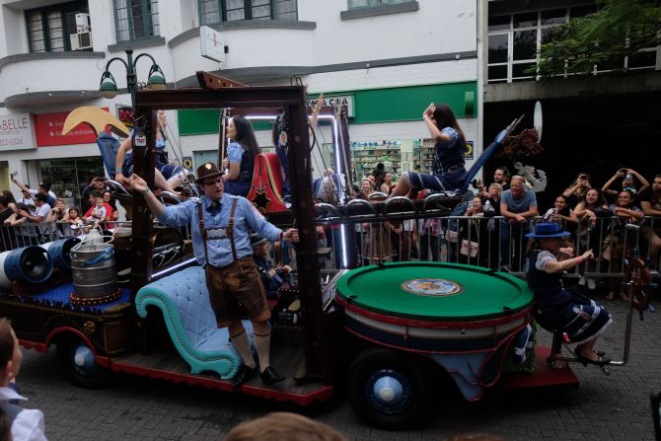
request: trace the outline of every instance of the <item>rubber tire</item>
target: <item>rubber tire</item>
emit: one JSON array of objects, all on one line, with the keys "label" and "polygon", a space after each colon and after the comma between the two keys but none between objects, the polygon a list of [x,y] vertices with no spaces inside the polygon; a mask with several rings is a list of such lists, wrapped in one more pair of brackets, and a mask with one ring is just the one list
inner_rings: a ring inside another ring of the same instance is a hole
[{"label": "rubber tire", "polygon": [[106,387],[109,384],[112,377],[112,373],[109,369],[95,364],[93,371],[86,372],[82,370],[75,364],[74,360],[75,350],[80,346],[87,346],[83,340],[76,336],[71,336],[57,344],[57,356],[62,367],[66,375],[70,382],[79,387],[89,389],[98,389]]},{"label": "rubber tire", "polygon": [[[415,355],[381,348],[369,348],[360,353],[351,365],[348,372],[347,391],[350,403],[357,414],[369,424],[382,429],[393,430],[408,427],[428,414],[431,392],[434,389],[431,384],[425,384],[425,380],[434,377],[428,376],[427,361]],[[391,369],[397,372],[408,380],[411,386],[411,402],[407,408],[397,413],[387,414],[380,411],[370,404],[365,394],[365,386],[370,375],[383,369]]]}]

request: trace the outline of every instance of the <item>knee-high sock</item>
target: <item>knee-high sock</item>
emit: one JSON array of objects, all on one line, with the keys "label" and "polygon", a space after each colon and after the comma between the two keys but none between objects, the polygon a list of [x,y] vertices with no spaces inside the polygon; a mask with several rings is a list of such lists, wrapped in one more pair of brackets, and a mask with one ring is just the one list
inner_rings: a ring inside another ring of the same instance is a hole
[{"label": "knee-high sock", "polygon": [[256,364],[251,351],[247,334],[244,328],[240,333],[235,335],[231,336],[233,346],[239,354],[245,365],[251,368],[255,368]]},{"label": "knee-high sock", "polygon": [[267,334],[259,334],[253,333],[255,345],[259,359],[260,367],[260,371],[262,372],[268,367],[270,363],[269,357],[271,333],[270,332]]}]

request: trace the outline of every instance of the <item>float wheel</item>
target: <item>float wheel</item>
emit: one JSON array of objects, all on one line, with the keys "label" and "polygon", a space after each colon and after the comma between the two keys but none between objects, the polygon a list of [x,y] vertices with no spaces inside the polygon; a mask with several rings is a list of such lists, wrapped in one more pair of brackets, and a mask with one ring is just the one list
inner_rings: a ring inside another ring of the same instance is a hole
[{"label": "float wheel", "polygon": [[432,387],[424,384],[426,377],[426,363],[414,355],[385,349],[371,348],[360,353],[349,368],[347,387],[350,403],[358,415],[369,423],[381,428],[394,429],[408,426],[425,415],[429,408],[428,404]]},{"label": "float wheel", "polygon": [[57,356],[69,380],[75,385],[83,388],[96,389],[107,386],[111,378],[111,371],[95,362],[94,355],[92,351],[83,340],[75,336],[71,336],[57,343]]}]

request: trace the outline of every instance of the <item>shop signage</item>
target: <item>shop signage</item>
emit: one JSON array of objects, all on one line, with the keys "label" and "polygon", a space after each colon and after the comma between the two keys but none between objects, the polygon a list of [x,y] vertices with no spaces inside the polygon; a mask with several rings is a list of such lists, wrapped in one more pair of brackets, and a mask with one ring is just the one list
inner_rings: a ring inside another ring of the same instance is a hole
[{"label": "shop signage", "polygon": [[191,157],[190,157],[187,156],[182,158],[182,164],[184,168],[188,171],[192,172],[193,170],[193,161]]},{"label": "shop signage", "polygon": [[0,151],[5,151],[25,149],[31,149],[35,148],[31,121],[30,115],[26,113],[24,114],[17,114],[0,116]]},{"label": "shop signage", "polygon": [[470,160],[474,159],[474,142],[472,141],[467,141],[466,144],[466,149],[464,152],[464,159],[468,159]]},{"label": "shop signage", "polygon": [[221,63],[225,62],[225,49],[220,32],[219,32],[212,28],[207,26],[200,26],[200,42],[201,56]]},{"label": "shop signage", "polygon": [[[92,128],[85,124],[80,124],[73,130],[65,135],[62,135],[62,130],[66,119],[70,112],[67,111],[54,113],[34,115],[34,119],[36,138],[36,143],[38,147],[43,147],[69,145],[96,143],[96,136]],[[108,107],[103,107],[102,110],[109,111]]]},{"label": "shop signage", "polygon": [[[352,118],[355,116],[354,111],[354,95],[340,95],[338,96],[332,96],[324,97],[324,106],[335,107],[336,104],[347,105],[348,111],[348,117]],[[318,99],[316,98],[309,98],[307,103],[308,107],[314,108]]]},{"label": "shop signage", "polygon": [[133,110],[131,106],[117,105],[117,111],[118,119],[123,123],[129,128],[133,128]]}]

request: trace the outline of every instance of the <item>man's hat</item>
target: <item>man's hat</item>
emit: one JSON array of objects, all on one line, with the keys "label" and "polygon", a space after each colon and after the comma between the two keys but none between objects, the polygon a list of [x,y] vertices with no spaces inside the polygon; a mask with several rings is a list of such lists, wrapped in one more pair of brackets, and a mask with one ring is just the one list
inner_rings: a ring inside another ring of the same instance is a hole
[{"label": "man's hat", "polygon": [[263,243],[268,239],[262,237],[255,233],[251,233],[253,234],[250,234],[250,243],[251,247],[254,247]]},{"label": "man's hat", "polygon": [[220,176],[223,174],[218,168],[216,164],[212,162],[207,163],[203,164],[197,168],[197,176],[196,183],[201,184],[205,179]]},{"label": "man's hat", "polygon": [[537,223],[535,227],[534,233],[526,234],[526,237],[541,238],[562,237],[571,235],[571,233],[562,230],[559,224],[555,223]]}]

